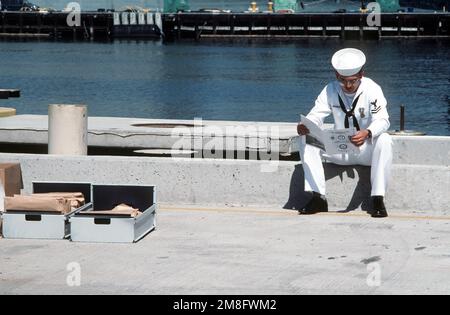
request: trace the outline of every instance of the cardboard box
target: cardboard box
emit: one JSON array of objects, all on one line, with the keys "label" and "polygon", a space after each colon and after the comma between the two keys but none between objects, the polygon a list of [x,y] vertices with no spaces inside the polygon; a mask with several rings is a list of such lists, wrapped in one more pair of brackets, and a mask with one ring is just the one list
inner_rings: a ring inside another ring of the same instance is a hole
[{"label": "cardboard box", "polygon": [[7,196],[14,196],[14,194],[20,194],[21,190],[23,187],[22,175],[21,168],[19,163],[0,163],[0,182],[4,188],[5,194]]},{"label": "cardboard box", "polygon": [[[4,210],[4,199],[5,195],[8,196],[12,196],[15,194],[20,194],[20,192],[23,187],[21,168],[19,163],[0,163],[0,216]],[[0,227],[1,225],[1,219],[0,221]]]}]

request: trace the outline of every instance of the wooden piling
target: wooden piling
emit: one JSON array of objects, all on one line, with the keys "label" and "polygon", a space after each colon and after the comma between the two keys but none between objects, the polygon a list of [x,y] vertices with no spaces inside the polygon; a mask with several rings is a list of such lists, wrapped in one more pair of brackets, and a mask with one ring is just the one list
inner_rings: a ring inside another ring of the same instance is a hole
[{"label": "wooden piling", "polygon": [[235,33],[235,23],[236,17],[235,15],[231,15],[230,22],[230,31],[231,35],[234,35]]},{"label": "wooden piling", "polygon": [[[180,40],[182,36],[181,35],[181,24],[182,26],[181,19],[181,15],[179,14],[177,14],[176,17],[177,31],[177,35],[179,40]],[[197,28],[196,30],[196,34],[198,32]]]}]

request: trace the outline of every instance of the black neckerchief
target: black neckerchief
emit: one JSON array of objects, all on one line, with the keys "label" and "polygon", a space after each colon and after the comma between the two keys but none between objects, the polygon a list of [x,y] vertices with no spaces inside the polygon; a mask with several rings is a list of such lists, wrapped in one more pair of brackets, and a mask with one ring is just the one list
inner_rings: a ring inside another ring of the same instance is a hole
[{"label": "black neckerchief", "polygon": [[340,106],[342,110],[346,115],[345,120],[345,128],[348,129],[349,127],[349,118],[352,117],[353,117],[353,121],[354,127],[358,130],[356,131],[360,131],[360,127],[354,112],[360,97],[363,94],[361,93],[357,96],[353,102],[352,107],[353,108],[349,111],[348,112],[343,101],[341,97],[338,92],[338,94]]}]

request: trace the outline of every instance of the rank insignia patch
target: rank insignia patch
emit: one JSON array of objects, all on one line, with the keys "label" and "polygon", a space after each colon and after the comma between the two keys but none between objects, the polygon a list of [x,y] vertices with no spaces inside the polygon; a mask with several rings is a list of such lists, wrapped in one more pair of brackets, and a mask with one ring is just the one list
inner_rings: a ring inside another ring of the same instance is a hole
[{"label": "rank insignia patch", "polygon": [[376,114],[377,113],[381,110],[381,106],[378,106],[377,104],[377,100],[373,101],[375,102],[370,102],[371,105],[373,105],[372,111],[371,109],[372,114]]}]

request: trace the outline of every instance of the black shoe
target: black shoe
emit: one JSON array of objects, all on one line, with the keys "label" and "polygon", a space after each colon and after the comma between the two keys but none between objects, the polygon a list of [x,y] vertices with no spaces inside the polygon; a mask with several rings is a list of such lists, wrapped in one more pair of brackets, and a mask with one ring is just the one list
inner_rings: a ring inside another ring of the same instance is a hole
[{"label": "black shoe", "polygon": [[373,196],[372,199],[373,209],[371,215],[374,218],[383,218],[388,217],[388,214],[386,208],[384,204],[384,197],[382,196]]},{"label": "black shoe", "polygon": [[326,196],[323,196],[318,193],[314,192],[312,198],[309,202],[303,209],[299,210],[299,214],[302,215],[309,215],[318,213],[323,212],[328,212],[328,203],[325,197]]}]

